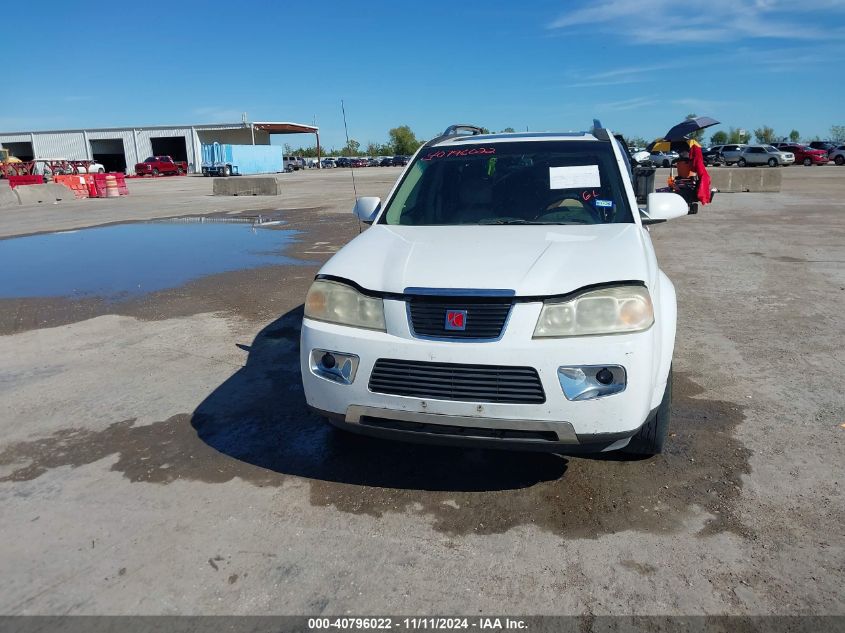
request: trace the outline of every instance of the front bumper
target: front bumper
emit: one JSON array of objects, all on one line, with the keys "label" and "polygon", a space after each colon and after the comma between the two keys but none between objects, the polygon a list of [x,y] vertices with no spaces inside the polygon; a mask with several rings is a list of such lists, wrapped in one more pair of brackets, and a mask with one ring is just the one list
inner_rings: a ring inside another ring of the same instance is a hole
[{"label": "front bumper", "polygon": [[[656,370],[656,328],[634,334],[535,340],[531,338],[542,304],[522,303],[514,306],[502,338],[492,342],[465,342],[421,339],[411,336],[403,302],[385,300],[385,316],[389,332],[377,332],[303,319],[301,343],[301,374],[308,406],[338,425],[363,434],[453,444],[502,445],[568,452],[621,449],[649,418]],[[487,365],[530,366],[537,370],[545,395],[545,402],[528,404],[461,401],[391,395],[370,390],[369,381],[376,360],[383,358],[428,362]],[[625,368],[627,383],[623,392],[590,400],[567,401],[558,378],[557,367],[570,365],[619,365]],[[354,354],[359,358],[354,381],[348,385],[321,377],[311,369],[311,352],[315,349]]]}]

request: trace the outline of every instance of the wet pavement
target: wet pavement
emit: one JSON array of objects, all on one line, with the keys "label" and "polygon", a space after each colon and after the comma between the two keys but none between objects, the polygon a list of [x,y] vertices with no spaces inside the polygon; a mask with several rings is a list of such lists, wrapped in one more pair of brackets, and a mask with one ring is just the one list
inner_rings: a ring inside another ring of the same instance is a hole
[{"label": "wet pavement", "polygon": [[248,219],[237,222],[232,218],[193,218],[181,220],[126,224],[61,232],[0,240],[0,299],[46,297],[99,298],[121,300],[164,289],[176,287],[203,276],[270,265],[293,265],[298,261],[284,255],[284,250],[296,237],[296,231],[282,229],[277,225],[269,227]]},{"label": "wet pavement", "polygon": [[11,445],[0,453],[0,466],[10,470],[0,481],[26,481],[63,466],[79,467],[115,455],[111,470],[136,483],[169,484],[179,480],[218,484],[238,479],[260,486],[281,486],[287,478],[298,477],[310,482],[310,503],[350,513],[375,516],[411,511],[431,516],[434,529],[452,535],[503,533],[519,525],[535,525],[558,536],[588,538],[633,529],[659,532],[680,530],[692,507],[705,508],[713,516],[699,533],[703,536],[727,530],[742,534],[745,529],[734,506],[742,488],[742,476],[749,473],[749,451],[733,438],[733,431],[743,418],[742,408],[729,402],[700,398],[703,390],[685,375],[676,375],[672,435],[667,453],[651,460],[611,454],[590,459],[565,458],[557,455],[414,445],[367,438],[337,430],[307,410],[299,378],[299,328],[302,310],[295,310],[267,326],[248,347],[247,363],[199,404],[195,411],[143,426],[131,419],[118,421],[99,431],[68,428],[47,437]]}]

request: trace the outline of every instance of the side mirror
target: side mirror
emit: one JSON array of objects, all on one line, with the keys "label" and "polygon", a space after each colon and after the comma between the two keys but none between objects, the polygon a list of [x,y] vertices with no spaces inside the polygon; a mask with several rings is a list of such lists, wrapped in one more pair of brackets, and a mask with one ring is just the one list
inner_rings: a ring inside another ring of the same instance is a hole
[{"label": "side mirror", "polygon": [[676,193],[666,192],[653,192],[648,194],[647,201],[647,206],[645,210],[644,224],[649,224],[669,220],[689,214],[689,207],[685,199]]},{"label": "side mirror", "polygon": [[379,210],[381,201],[379,197],[362,197],[357,198],[353,209],[353,213],[360,220],[367,224],[372,224]]}]

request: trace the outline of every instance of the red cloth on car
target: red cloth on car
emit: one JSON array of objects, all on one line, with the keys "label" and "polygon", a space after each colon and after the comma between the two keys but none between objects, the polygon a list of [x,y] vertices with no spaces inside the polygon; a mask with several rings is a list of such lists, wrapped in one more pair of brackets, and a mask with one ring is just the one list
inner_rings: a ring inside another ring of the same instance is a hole
[{"label": "red cloth on car", "polygon": [[692,144],[689,151],[692,170],[698,175],[699,181],[697,196],[699,200],[702,204],[709,204],[711,199],[711,181],[704,162],[701,147],[696,144]]}]

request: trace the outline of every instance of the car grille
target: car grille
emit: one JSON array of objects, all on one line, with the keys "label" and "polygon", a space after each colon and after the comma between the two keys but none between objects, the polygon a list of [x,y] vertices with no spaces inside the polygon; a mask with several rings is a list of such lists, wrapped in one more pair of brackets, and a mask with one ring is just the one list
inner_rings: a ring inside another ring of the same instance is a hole
[{"label": "car grille", "polygon": [[[512,305],[512,299],[490,298],[444,298],[412,297],[409,302],[410,319],[414,335],[458,339],[495,339],[500,337]],[[465,330],[446,330],[446,313],[453,310],[466,311]]]},{"label": "car grille", "polygon": [[370,376],[369,388],[372,392],[411,397],[476,402],[538,404],[545,402],[545,395],[538,373],[534,368],[490,365],[455,364],[388,359],[378,359]]}]

